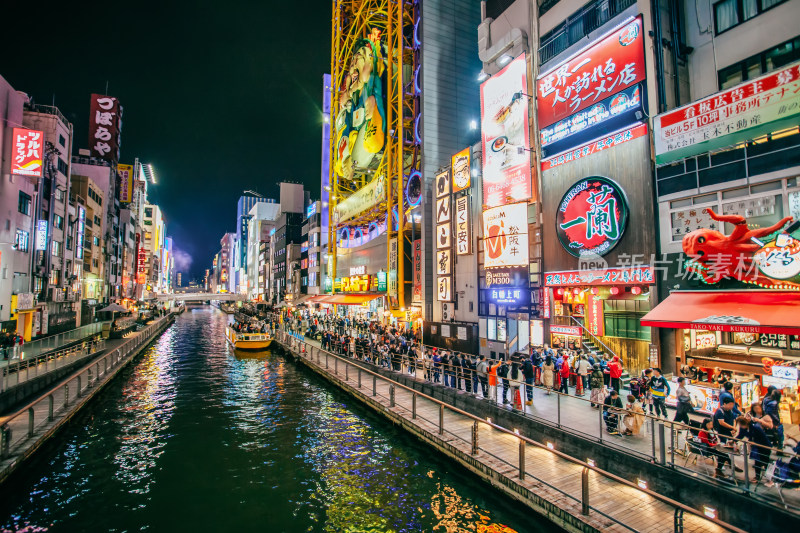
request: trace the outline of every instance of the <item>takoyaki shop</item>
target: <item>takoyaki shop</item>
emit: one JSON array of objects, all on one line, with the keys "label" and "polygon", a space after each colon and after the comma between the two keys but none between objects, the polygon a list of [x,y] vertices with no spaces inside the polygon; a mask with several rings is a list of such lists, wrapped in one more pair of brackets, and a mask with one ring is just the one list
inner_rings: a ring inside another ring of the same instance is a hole
[{"label": "takoyaki shop", "polygon": [[[717,408],[719,388],[727,381],[734,382],[734,398],[744,408],[759,400],[770,385],[794,394],[797,388],[800,359],[800,295],[797,291],[754,290],[735,290],[731,291],[673,291],[668,297],[641,319],[642,325],[663,328],[674,328],[679,354],[676,353],[678,373],[674,378],[682,376],[691,380],[688,387],[700,412],[711,413]],[[678,386],[672,386],[673,393],[666,403],[675,405],[674,391]]]}]

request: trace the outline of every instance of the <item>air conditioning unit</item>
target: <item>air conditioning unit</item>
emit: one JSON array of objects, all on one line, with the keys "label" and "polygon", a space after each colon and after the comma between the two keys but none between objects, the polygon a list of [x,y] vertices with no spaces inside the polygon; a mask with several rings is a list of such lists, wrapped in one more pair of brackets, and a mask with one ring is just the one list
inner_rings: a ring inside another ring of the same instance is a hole
[{"label": "air conditioning unit", "polygon": [[60,302],[64,301],[64,293],[63,289],[56,287],[52,287],[49,289],[50,293],[50,301],[56,302]]}]

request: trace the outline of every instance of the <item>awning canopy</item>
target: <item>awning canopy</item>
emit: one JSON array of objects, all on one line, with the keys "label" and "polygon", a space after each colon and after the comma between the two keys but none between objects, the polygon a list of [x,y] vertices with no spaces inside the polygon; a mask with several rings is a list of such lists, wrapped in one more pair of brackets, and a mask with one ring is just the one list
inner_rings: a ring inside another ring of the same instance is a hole
[{"label": "awning canopy", "polygon": [[362,305],[380,297],[382,295],[372,294],[368,294],[364,295],[360,294],[336,294],[334,295],[321,296],[314,300],[317,303],[323,303],[341,305]]},{"label": "awning canopy", "polygon": [[640,320],[643,326],[736,332],[787,334],[800,334],[800,293],[787,291],[740,290],[742,291],[675,291]]}]

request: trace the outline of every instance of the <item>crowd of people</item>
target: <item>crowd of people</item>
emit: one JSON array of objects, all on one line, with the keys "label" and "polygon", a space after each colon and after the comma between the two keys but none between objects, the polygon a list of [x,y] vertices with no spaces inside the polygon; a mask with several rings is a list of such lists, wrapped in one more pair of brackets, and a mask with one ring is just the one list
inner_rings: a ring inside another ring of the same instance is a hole
[{"label": "crowd of people", "polygon": [[3,360],[8,360],[11,356],[15,347],[22,345],[24,341],[22,336],[18,333],[13,331],[3,330],[0,334],[0,349],[2,352],[2,356]]},{"label": "crowd of people", "polygon": [[[631,436],[640,434],[648,411],[651,417],[667,418],[666,400],[671,391],[671,383],[664,377],[660,368],[649,368],[630,380],[628,392],[622,390],[623,365],[620,358],[586,350],[554,349],[547,345],[534,348],[530,354],[517,352],[507,358],[496,360],[456,351],[421,345],[420,331],[398,326],[390,326],[369,320],[307,314],[282,321],[284,330],[318,339],[322,348],[342,356],[358,359],[398,372],[404,372],[427,381],[519,409],[534,402],[534,386],[544,388],[546,395],[556,391],[562,394],[589,395],[589,406],[601,410],[606,429],[612,435]],[[692,398],[685,386],[687,377],[677,379],[675,421],[680,423],[697,445],[705,448],[708,456],[716,459],[716,476],[730,461],[728,450],[720,448],[731,438],[745,439],[756,445],[749,447],[757,479],[762,476],[772,447],[783,447],[783,429],[778,413],[781,391],[771,388],[761,402],[751,405],[746,413],[734,402],[732,382],[721,381],[720,406],[713,415],[700,422],[689,417],[696,411]],[[279,327],[276,319],[269,327]]]}]

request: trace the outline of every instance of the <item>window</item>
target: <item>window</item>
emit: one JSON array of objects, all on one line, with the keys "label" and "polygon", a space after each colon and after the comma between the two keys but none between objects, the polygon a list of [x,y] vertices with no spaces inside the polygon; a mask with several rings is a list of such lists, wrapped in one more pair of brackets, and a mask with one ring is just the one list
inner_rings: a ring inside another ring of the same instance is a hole
[{"label": "window", "polygon": [[719,90],[723,90],[785,66],[800,59],[800,37],[796,37],[777,46],[722,69],[718,73]]},{"label": "window", "polygon": [[58,229],[63,229],[63,224],[64,220],[62,216],[57,214],[55,215],[54,216],[54,227]]},{"label": "window", "polygon": [[100,239],[96,236],[93,237],[93,242],[94,246],[100,246]]},{"label": "window", "polygon": [[100,217],[96,215],[94,217],[94,224],[100,226],[102,222]]},{"label": "window", "polygon": [[742,23],[787,0],[723,0],[714,4],[714,11],[716,34],[718,35]]},{"label": "window", "polygon": [[18,211],[25,215],[30,215],[31,200],[31,196],[24,192],[20,190],[19,194]]},{"label": "window", "polygon": [[61,253],[61,243],[58,241],[53,240],[52,243],[51,248],[52,252],[52,256],[56,257],[60,257]]},{"label": "window", "polygon": [[60,134],[59,135],[59,139],[58,141],[60,146],[65,147],[66,140],[64,136]]},{"label": "window", "polygon": [[17,229],[15,239],[15,249],[22,252],[28,252],[29,246],[29,232]]},{"label": "window", "polygon": [[73,249],[72,238],[73,237],[67,236],[66,239],[65,246],[67,250],[71,250]]},{"label": "window", "polygon": [[62,159],[59,157],[57,161],[57,165],[58,171],[65,175],[69,175],[67,163]]},{"label": "window", "polygon": [[62,202],[65,198],[65,192],[62,188],[57,187],[55,191],[55,199],[58,201]]},{"label": "window", "polygon": [[56,269],[52,269],[50,273],[50,275],[49,282],[51,286],[58,286],[60,283],[61,275],[60,277],[61,271]]}]

